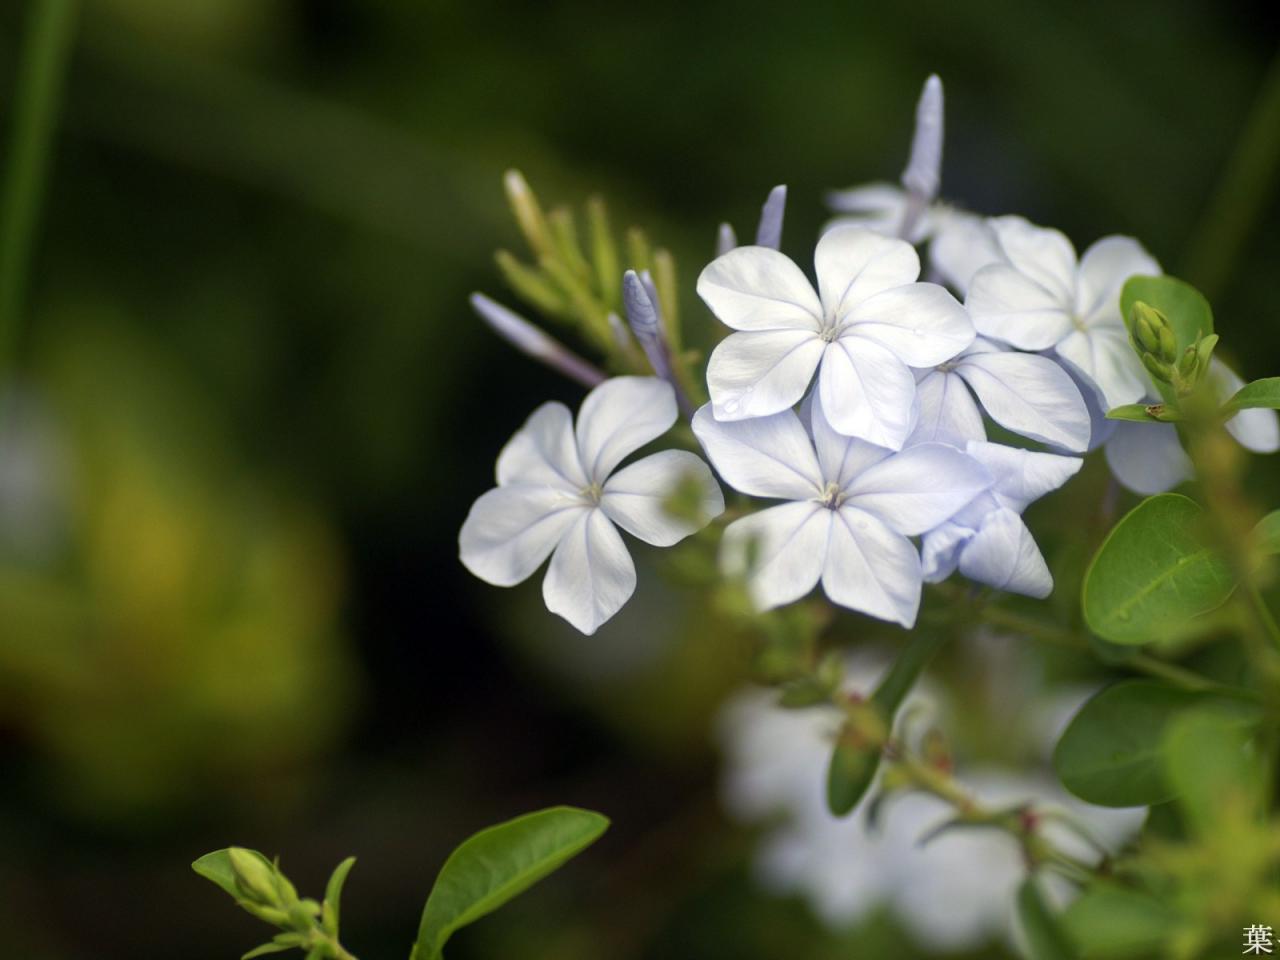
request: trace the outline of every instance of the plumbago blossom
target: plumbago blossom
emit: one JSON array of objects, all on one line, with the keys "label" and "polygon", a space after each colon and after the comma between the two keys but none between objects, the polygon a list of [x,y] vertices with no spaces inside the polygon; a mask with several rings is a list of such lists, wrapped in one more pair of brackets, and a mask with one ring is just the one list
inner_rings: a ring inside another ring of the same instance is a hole
[{"label": "plumbago blossom", "polygon": [[[848,817],[835,817],[827,808],[823,777],[841,721],[841,711],[830,706],[802,711],[783,709],[772,692],[756,688],[739,691],[722,709],[716,731],[725,756],[720,788],[726,808],[737,821],[765,826],[753,863],[759,882],[771,892],[801,895],[824,924],[839,931],[855,927],[878,909],[887,909],[921,947],[942,951],[972,950],[996,938],[1014,942],[1013,894],[1027,872],[1022,852],[1009,836],[990,829],[935,831],[954,813],[941,799],[919,792],[897,792],[879,804],[874,816],[870,796]],[[977,800],[1006,808],[1031,801],[1041,812],[1064,811],[1084,825],[1105,849],[1114,853],[1141,826],[1146,808],[1108,809],[1083,803],[1069,796],[1043,772],[988,765],[967,772],[965,783]],[[1024,736],[1038,763],[1046,759],[1066,722],[1084,698],[1083,691],[1065,691],[1057,696],[1037,698]],[[955,713],[949,696],[926,675],[911,693],[901,711],[917,725],[950,719]],[[864,651],[845,658],[846,694],[873,687],[886,670],[885,661]],[[1045,825],[1054,846],[1093,863],[1102,855],[1057,823]],[[1066,884],[1054,888],[1059,898],[1072,895]]]},{"label": "plumbago blossom", "polygon": [[[539,407],[500,452],[496,469],[497,487],[476,500],[459,535],[461,561],[474,575],[496,586],[511,586],[526,579],[552,556],[542,589],[546,606],[589,635],[621,608],[635,589],[634,564],[614,524],[653,546],[671,546],[696,531],[724,510],[723,496],[705,463],[694,454],[674,449],[653,454],[614,472],[624,458],[669,430],[677,418],[675,395],[669,384],[654,378],[616,377],[593,389],[583,402],[575,425],[566,406],[552,401]],[[664,501],[681,482],[697,484],[700,523],[667,511]]]},{"label": "plumbago blossom", "polygon": [[723,547],[724,568],[729,575],[747,575],[751,596],[765,610],[802,598],[820,582],[827,597],[839,605],[912,627],[919,607],[923,578],[919,553],[907,537],[922,534],[946,522],[992,484],[992,478],[979,462],[944,444],[923,443],[899,453],[835,432],[818,397],[811,404],[810,431],[791,410],[752,420],[718,421],[708,404],[693,419],[693,430],[722,478],[742,494],[788,501],[733,522],[725,531]]},{"label": "plumbago blossom", "polygon": [[913,247],[905,242],[853,227],[830,230],[819,241],[815,253],[816,291],[794,261],[767,246],[739,247],[719,257],[704,269],[697,282],[698,293],[720,320],[736,331],[718,344],[708,363],[707,382],[716,419],[733,421],[776,414],[800,402],[817,372],[819,392],[828,418],[839,432],[893,449],[901,449],[913,429],[917,415],[915,379],[910,367],[927,367],[947,361],[973,343],[973,326],[961,305],[940,285],[917,282],[921,265]]}]

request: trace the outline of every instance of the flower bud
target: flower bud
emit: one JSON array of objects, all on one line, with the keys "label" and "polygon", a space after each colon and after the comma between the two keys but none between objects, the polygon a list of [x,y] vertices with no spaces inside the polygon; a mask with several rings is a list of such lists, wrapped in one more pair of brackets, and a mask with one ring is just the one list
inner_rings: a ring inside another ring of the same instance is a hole
[{"label": "flower bud", "polygon": [[267,906],[279,906],[281,902],[275,879],[275,872],[271,866],[258,855],[244,848],[233,847],[228,849],[228,856],[239,887],[246,900]]},{"label": "flower bud", "polygon": [[1177,367],[1178,373],[1184,382],[1193,384],[1196,380],[1199,363],[1199,358],[1196,346],[1192,345],[1187,347],[1180,358]]},{"label": "flower bud", "polygon": [[1163,313],[1144,302],[1139,301],[1134,304],[1131,315],[1134,339],[1143,352],[1151,354],[1157,359],[1165,364],[1173,364],[1177,359],[1177,345],[1176,336],[1171,325]]},{"label": "flower bud", "polygon": [[1173,378],[1173,369],[1168,363],[1164,363],[1149,352],[1143,352],[1140,357],[1144,366],[1154,379],[1160,382],[1171,383]]}]

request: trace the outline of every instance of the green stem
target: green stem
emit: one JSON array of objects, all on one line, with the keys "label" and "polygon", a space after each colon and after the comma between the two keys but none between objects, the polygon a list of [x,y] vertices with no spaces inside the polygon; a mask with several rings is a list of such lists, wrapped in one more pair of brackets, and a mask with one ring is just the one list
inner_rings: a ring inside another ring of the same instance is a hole
[{"label": "green stem", "polygon": [[1191,235],[1195,238],[1186,260],[1187,275],[1211,299],[1219,292],[1239,259],[1239,252],[1268,207],[1276,184],[1276,175],[1280,165],[1280,59],[1280,55],[1272,61],[1250,114],[1199,226]]},{"label": "green stem", "polygon": [[32,0],[15,91],[12,135],[0,209],[0,377],[11,369],[20,331],[28,266],[47,173],[49,151],[61,97],[65,68],[71,46],[77,0]]},{"label": "green stem", "polygon": [[892,718],[928,663],[946,639],[946,634],[940,630],[918,629],[910,635],[906,645],[870,699],[880,710],[886,718]]}]

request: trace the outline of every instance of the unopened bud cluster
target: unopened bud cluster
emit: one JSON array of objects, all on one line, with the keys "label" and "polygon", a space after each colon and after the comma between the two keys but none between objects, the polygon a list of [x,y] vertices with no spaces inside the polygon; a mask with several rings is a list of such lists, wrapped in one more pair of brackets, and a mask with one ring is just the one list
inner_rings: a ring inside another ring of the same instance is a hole
[{"label": "unopened bud cluster", "polygon": [[1159,310],[1140,300],[1133,306],[1131,316],[1133,337],[1145,368],[1157,382],[1170,385],[1177,397],[1184,397],[1193,392],[1208,369],[1210,357],[1218,339],[1216,335],[1200,336],[1191,344],[1179,351],[1175,332],[1167,317]]}]

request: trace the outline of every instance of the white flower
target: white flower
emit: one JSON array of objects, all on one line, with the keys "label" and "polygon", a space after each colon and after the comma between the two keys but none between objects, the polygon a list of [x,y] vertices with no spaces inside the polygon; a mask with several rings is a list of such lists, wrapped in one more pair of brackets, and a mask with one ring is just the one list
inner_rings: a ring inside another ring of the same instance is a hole
[{"label": "white flower", "polygon": [[[1126,488],[1143,495],[1152,495],[1170,490],[1194,475],[1193,465],[1184,451],[1177,428],[1171,423],[1149,423],[1109,420],[1095,398],[1087,397],[1093,427],[1091,447],[1103,446],[1105,458],[1115,478]],[[1241,445],[1256,453],[1272,453],[1280,448],[1280,424],[1275,411],[1263,408],[1241,410],[1225,423],[1226,428]],[[1220,402],[1225,402],[1244,385],[1244,381],[1220,360],[1213,356],[1208,373]],[[1148,377],[1143,403],[1159,403],[1162,399]]]},{"label": "white flower", "polygon": [[[849,817],[837,818],[826,809],[825,770],[842,717],[836,708],[786,710],[776,706],[776,693],[752,689],[735,696],[722,711],[717,726],[725,757],[721,794],[727,811],[741,822],[768,823],[755,859],[757,879],[771,892],[802,895],[826,925],[842,931],[886,907],[921,946],[937,951],[973,949],[994,938],[1011,936],[1014,893],[1027,871],[1016,840],[995,830],[950,830],[921,846],[920,839],[955,813],[945,802],[919,792],[894,796],[883,805],[877,825],[870,825],[866,799]],[[1141,825],[1144,809],[1109,810],[1080,803],[1042,775],[990,767],[966,769],[964,784],[985,806],[997,807],[1025,802],[1065,808],[1114,851]],[[943,714],[948,704],[937,690],[922,682],[909,696],[901,715]],[[871,689],[885,665],[869,657],[851,658],[846,670],[853,689]],[[1059,849],[1090,862],[1099,856],[1072,834],[1046,823],[1046,834]],[[1048,755],[1053,740],[1030,746]]]},{"label": "white flower", "polygon": [[1001,217],[988,221],[1006,262],[987,265],[973,276],[965,301],[978,332],[1024,350],[1052,350],[1098,390],[1109,408],[1138,401],[1145,393],[1144,369],[1131,347],[1119,306],[1121,288],[1129,276],[1159,274],[1159,266],[1134,238],[1108,236],[1092,245],[1078,262],[1070,241],[1059,231],[1036,226],[1020,217]]},{"label": "white flower", "polygon": [[[909,627],[914,623],[922,590],[921,558],[907,537],[923,533],[952,516],[992,482],[983,466],[954,448],[939,444],[921,444],[899,453],[836,433],[824,415],[820,399],[812,403],[812,438],[791,410],[749,421],[716,421],[708,404],[695,413],[693,429],[711,461],[726,482],[744,494],[789,501],[735,521],[726,529],[722,546],[722,563],[729,575],[749,575],[748,585],[755,603],[764,610],[802,598],[821,581],[827,597],[836,604]],[[748,559],[754,550],[756,564],[748,571]]]},{"label": "white flower", "polygon": [[967,441],[987,439],[981,416],[970,389],[994,421],[1015,433],[1072,451],[1085,451],[1090,438],[1090,416],[1081,393],[1068,374],[1051,358],[1008,350],[980,337],[958,356],[933,368],[916,371],[919,418],[908,444],[935,441],[963,447]]},{"label": "white flower", "polygon": [[1040,598],[1050,594],[1054,582],[1042,555],[1020,515],[1030,503],[1063,484],[1080,469],[1082,459],[1029,451],[973,440],[966,447],[969,456],[986,467],[993,479],[992,485],[955,516],[924,535],[922,543],[923,578],[929,582],[941,582],[958,569],[965,577],[1000,589]]},{"label": "white flower", "polygon": [[797,265],[778,251],[761,247],[741,247],[722,255],[704,269],[697,283],[698,293],[718,317],[736,331],[718,345],[710,358],[707,379],[716,419],[737,420],[771,415],[788,409],[801,399],[818,369],[819,392],[831,423],[839,432],[899,450],[915,425],[915,382],[910,367],[929,367],[955,356],[973,341],[973,327],[961,305],[941,286],[916,282],[920,259],[910,244],[857,228],[840,227],[821,236],[815,254],[817,293]]},{"label": "white flower", "polygon": [[[635,568],[615,525],[654,546],[671,546],[723,512],[723,495],[705,463],[692,453],[675,450],[654,453],[614,473],[622,459],[667,431],[678,417],[671,385],[653,378],[616,377],[593,389],[582,402],[575,429],[569,409],[553,401],[539,407],[501,451],[496,465],[497,487],[481,496],[472,507],[459,535],[461,561],[474,575],[496,586],[511,586],[528,578],[555,551],[542,586],[546,607],[589,635],[621,608],[635,588]],[[670,514],[663,502],[681,480],[700,484],[702,525]]]}]

